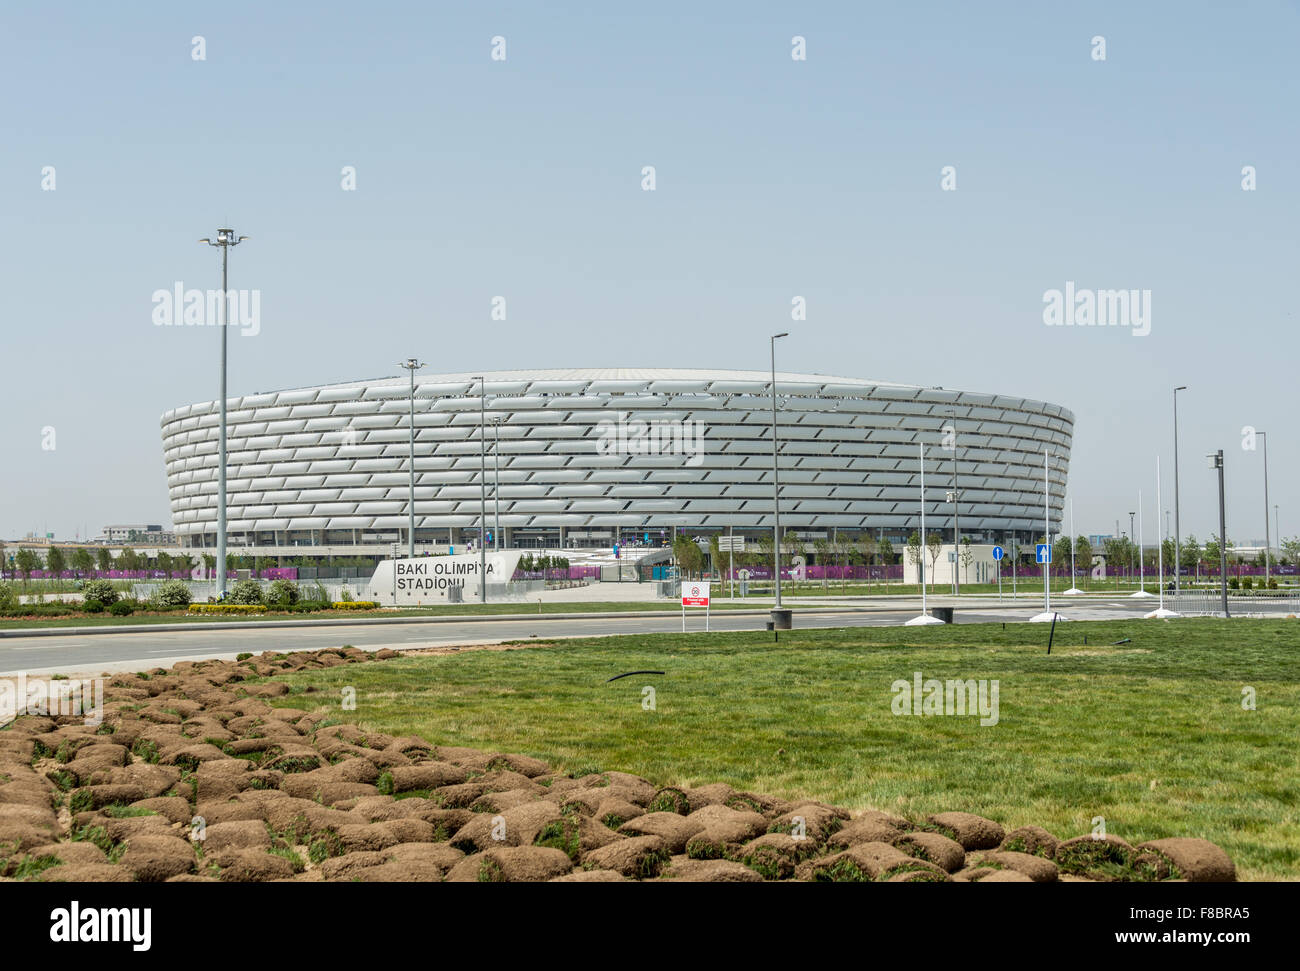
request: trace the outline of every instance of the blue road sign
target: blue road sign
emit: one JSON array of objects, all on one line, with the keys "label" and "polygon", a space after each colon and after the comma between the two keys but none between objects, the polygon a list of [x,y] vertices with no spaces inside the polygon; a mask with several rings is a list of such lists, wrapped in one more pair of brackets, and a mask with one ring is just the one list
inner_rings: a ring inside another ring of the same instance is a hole
[{"label": "blue road sign", "polygon": [[1036,544],[1036,562],[1040,564],[1051,564],[1051,548],[1049,544]]},{"label": "blue road sign", "polygon": [[999,546],[995,546],[992,551],[993,558],[997,561],[999,561],[1003,558],[1004,554],[1003,548]]}]

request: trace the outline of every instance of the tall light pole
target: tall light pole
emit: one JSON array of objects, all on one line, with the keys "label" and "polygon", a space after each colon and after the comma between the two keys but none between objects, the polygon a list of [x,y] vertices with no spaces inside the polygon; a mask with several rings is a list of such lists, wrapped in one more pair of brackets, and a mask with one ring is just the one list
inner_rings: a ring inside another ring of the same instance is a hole
[{"label": "tall light pole", "polygon": [[1267,512],[1269,507],[1267,449],[1266,433],[1261,431],[1258,435],[1264,442],[1263,454],[1264,464],[1264,489],[1266,537],[1265,550],[1265,589],[1267,589],[1271,569],[1269,565],[1271,542]]},{"label": "tall light pole", "polygon": [[775,584],[774,623],[776,619],[775,611],[781,609],[780,547],[781,541],[779,511],[779,448],[777,424],[777,391],[775,365],[775,340],[788,336],[788,332],[783,332],[770,337],[771,371],[771,399],[772,421],[774,502],[774,576]]},{"label": "tall light pole", "polygon": [[1044,536],[1048,549],[1048,557],[1043,560],[1043,571],[1045,595],[1045,612],[1050,614],[1050,581],[1048,559],[1050,559],[1051,542],[1050,523],[1050,491],[1048,457],[1048,450],[1044,448],[1044,491],[1045,513],[1045,532]]},{"label": "tall light pole", "polygon": [[1182,390],[1186,390],[1187,386],[1180,386],[1175,388],[1173,392],[1174,410],[1174,463],[1175,485],[1174,523],[1175,559],[1174,567],[1175,581],[1175,597],[1180,591],[1180,580],[1181,562],[1180,539],[1179,504],[1179,472],[1178,449],[1177,400],[1177,393]]},{"label": "tall light pole", "polygon": [[485,376],[476,376],[472,379],[480,382],[480,536],[479,540],[480,550],[480,567],[481,581],[480,586],[481,602],[486,604],[486,545],[485,541],[486,511],[486,503],[485,398]]},{"label": "tall light pole", "polygon": [[409,523],[408,527],[409,557],[414,558],[416,554],[415,547],[415,414],[414,408],[415,394],[415,372],[426,365],[415,358],[408,358],[406,362],[398,364],[410,372],[409,417],[409,496],[408,503]]},{"label": "tall light pole", "polygon": [[955,408],[949,410],[951,411],[953,426],[953,459],[952,463],[953,487],[952,494],[954,525],[954,555],[953,570],[955,595],[960,595],[960,540],[959,517],[959,495],[956,436],[956,420]]},{"label": "tall light pole", "polygon": [[493,543],[494,551],[499,551],[501,542],[499,512],[499,430],[502,420],[502,416],[495,416],[493,420],[494,428],[494,518]]},{"label": "tall light pole", "polygon": [[[1131,550],[1130,551],[1130,581],[1131,579],[1131,573],[1133,565],[1133,539],[1137,535],[1134,528],[1134,522],[1135,512],[1130,511],[1130,529],[1129,533]],[[1141,553],[1140,548],[1137,552],[1140,558]]]},{"label": "tall light pole", "polygon": [[217,600],[224,600],[226,589],[226,567],[227,469],[227,332],[229,319],[228,256],[231,247],[238,245],[250,237],[237,235],[229,228],[218,229],[215,242],[208,237],[198,241],[222,249],[222,293],[220,303],[223,309],[221,326],[220,413],[218,471],[217,575]]},{"label": "tall light pole", "polygon": [[1222,608],[1225,618],[1229,616],[1227,588],[1226,527],[1224,493],[1224,455],[1223,450],[1219,450],[1207,456],[1210,468],[1218,470],[1220,532],[1219,537],[1220,569]]}]

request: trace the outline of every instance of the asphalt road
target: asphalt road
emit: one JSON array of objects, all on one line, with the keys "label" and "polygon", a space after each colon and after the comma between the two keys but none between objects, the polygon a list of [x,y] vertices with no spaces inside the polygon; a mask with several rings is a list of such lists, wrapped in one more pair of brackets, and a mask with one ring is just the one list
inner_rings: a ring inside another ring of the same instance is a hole
[{"label": "asphalt road", "polygon": [[[196,626],[184,630],[34,637],[0,641],[0,674],[85,673],[164,666],[179,659],[232,658],[240,652],[311,650],[348,644],[367,649],[403,649],[491,643],[513,640],[568,638],[624,634],[681,632],[681,615],[672,611],[663,616],[627,617],[605,614],[582,618],[481,619],[423,624],[373,624],[349,626],[205,630]],[[797,629],[900,625],[917,614],[914,606],[896,610],[795,613],[794,624]],[[957,623],[1023,622],[1040,609],[1023,603],[1014,607],[991,604],[956,610]],[[1138,616],[1152,608],[1149,603],[1097,602],[1063,608],[1074,619],[1120,619]],[[762,630],[765,616],[731,616],[721,610],[710,616],[710,629],[716,631]],[[703,632],[704,611],[694,610],[688,614],[688,631]]]}]

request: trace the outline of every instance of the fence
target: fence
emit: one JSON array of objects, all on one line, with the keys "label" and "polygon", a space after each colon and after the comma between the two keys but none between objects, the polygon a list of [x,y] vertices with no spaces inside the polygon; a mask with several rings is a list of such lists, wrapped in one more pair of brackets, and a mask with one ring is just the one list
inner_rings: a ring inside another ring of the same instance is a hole
[{"label": "fence", "polygon": [[[1288,591],[1279,593],[1262,591],[1244,594],[1230,590],[1228,594],[1228,611],[1233,616],[1276,614],[1300,614],[1300,592]],[[1186,616],[1222,616],[1222,592],[1205,589],[1179,591],[1178,595],[1166,594],[1165,601],[1169,608]]]}]

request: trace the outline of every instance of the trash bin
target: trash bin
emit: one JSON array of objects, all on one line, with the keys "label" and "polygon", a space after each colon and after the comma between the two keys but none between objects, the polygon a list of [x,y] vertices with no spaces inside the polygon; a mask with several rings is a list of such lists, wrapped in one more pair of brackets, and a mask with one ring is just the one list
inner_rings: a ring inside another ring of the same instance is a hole
[{"label": "trash bin", "polygon": [[788,630],[792,629],[792,610],[786,608],[772,609],[770,616],[774,630]]},{"label": "trash bin", "polygon": [[954,622],[954,608],[950,607],[934,607],[931,612],[934,617],[946,623],[950,624]]}]

